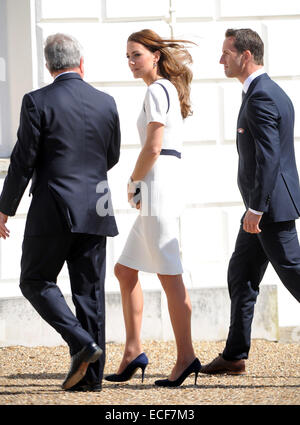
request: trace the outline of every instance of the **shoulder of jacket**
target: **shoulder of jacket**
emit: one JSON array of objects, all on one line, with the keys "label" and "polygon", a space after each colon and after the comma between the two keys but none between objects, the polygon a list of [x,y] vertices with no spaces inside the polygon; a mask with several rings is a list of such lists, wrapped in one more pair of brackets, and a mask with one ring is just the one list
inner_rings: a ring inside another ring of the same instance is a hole
[{"label": "shoulder of jacket", "polygon": [[84,84],[97,95],[102,98],[107,100],[108,101],[115,102],[115,100],[113,96],[108,93],[103,91],[96,88],[90,84],[83,80]]},{"label": "shoulder of jacket", "polygon": [[54,87],[53,83],[50,84],[35,90],[29,92],[24,95],[24,97],[27,96],[34,100],[34,101],[38,101],[40,98],[44,97],[47,93],[47,92],[51,91]]}]

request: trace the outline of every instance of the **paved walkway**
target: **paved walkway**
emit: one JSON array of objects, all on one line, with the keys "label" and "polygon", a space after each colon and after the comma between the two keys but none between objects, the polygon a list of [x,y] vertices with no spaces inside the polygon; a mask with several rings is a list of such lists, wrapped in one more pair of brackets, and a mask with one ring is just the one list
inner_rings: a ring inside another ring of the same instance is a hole
[{"label": "paved walkway", "polygon": [[[63,391],[60,386],[69,368],[68,350],[66,346],[52,347],[10,347],[0,348],[0,405],[163,405],[300,405],[300,343],[282,343],[254,340],[247,366],[247,374],[243,376],[210,376],[199,374],[197,386],[194,385],[194,375],[187,379],[182,387],[171,389],[156,388],[153,384],[156,379],[166,377],[175,359],[175,347],[173,342],[165,342],[149,341],[144,343],[144,348],[150,360],[143,385],[139,371],[130,382],[115,384],[104,381],[102,393],[72,393]],[[203,365],[215,357],[224,348],[224,341],[219,342],[195,342],[195,350]],[[116,344],[107,344],[107,352],[106,373],[114,373],[121,358],[123,346]]]}]

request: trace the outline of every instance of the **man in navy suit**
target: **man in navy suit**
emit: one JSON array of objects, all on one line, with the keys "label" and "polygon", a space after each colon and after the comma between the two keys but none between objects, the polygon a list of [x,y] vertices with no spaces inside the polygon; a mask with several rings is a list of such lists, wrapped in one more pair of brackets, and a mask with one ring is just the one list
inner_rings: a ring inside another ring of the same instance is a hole
[{"label": "man in navy suit", "polygon": [[259,292],[259,285],[270,262],[284,285],[296,299],[300,302],[300,251],[295,222],[300,214],[300,189],[294,149],[294,109],[291,101],[284,91],[263,71],[263,61],[264,45],[258,34],[250,29],[230,29],[226,31],[220,63],[224,65],[224,70],[227,77],[238,78],[243,85],[243,98],[237,122],[237,146],[239,158],[238,169],[238,184],[246,209],[236,243],[235,250],[230,260],[228,272],[228,284],[231,301],[231,318],[229,332],[225,348],[222,354],[200,370],[204,373],[228,373],[239,374],[245,372],[245,361],[248,357],[251,340],[251,327],[256,299]]},{"label": "man in navy suit", "polygon": [[[117,236],[118,232],[112,209],[109,188],[107,182],[107,171],[118,162],[120,151],[119,117],[114,99],[84,82],[84,65],[80,45],[73,37],[62,34],[57,34],[48,37],[45,47],[46,66],[54,79],[54,83],[25,95],[22,104],[18,140],[12,152],[10,165],[0,199],[0,237],[6,238],[10,235],[6,225],[7,218],[15,214],[23,194],[32,177],[31,191],[32,199],[26,222],[22,252],[20,286],[22,292],[41,316],[59,333],[69,346],[71,358],[71,366],[62,387],[67,390],[100,390],[105,359],[105,311],[104,288],[106,252],[106,236]],[[73,301],[76,309],[76,317],[70,310],[56,283],[57,277],[65,262],[68,266]]]}]

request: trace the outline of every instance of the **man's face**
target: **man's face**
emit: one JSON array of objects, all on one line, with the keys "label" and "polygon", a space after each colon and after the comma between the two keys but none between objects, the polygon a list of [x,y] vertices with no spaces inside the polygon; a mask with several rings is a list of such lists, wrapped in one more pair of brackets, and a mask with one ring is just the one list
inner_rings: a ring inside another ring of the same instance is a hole
[{"label": "man's face", "polygon": [[242,58],[243,54],[238,52],[234,45],[234,41],[235,41],[234,37],[229,37],[224,40],[223,46],[223,50],[222,55],[219,62],[220,64],[224,65],[224,71],[226,76],[230,78],[238,78],[242,73],[244,68],[244,64]]}]

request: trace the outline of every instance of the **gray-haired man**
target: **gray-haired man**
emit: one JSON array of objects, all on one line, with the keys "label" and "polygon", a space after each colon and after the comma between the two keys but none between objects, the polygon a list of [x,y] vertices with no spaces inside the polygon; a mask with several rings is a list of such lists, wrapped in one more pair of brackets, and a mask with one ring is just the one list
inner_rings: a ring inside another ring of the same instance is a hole
[{"label": "gray-haired man", "polygon": [[[20,287],[23,294],[43,318],[59,332],[70,348],[71,366],[62,387],[68,390],[100,390],[105,360],[105,314],[104,291],[106,244],[106,236],[114,236],[118,233],[116,224],[110,208],[108,214],[97,214],[96,206],[102,195],[111,206],[109,190],[99,194],[96,188],[100,182],[107,182],[107,171],[118,162],[120,146],[119,120],[115,102],[112,97],[97,90],[83,81],[84,67],[80,45],[73,37],[62,34],[56,34],[48,37],[45,48],[46,66],[55,80],[52,84],[25,95],[23,99],[18,139],[11,156],[11,162],[0,199],[0,237],[6,238],[10,235],[6,225],[7,218],[14,215],[27,185],[32,177],[31,192],[33,196],[27,218],[22,251]],[[68,266],[73,301],[76,309],[76,317],[70,310],[56,283],[57,277],[65,261]]]}]

